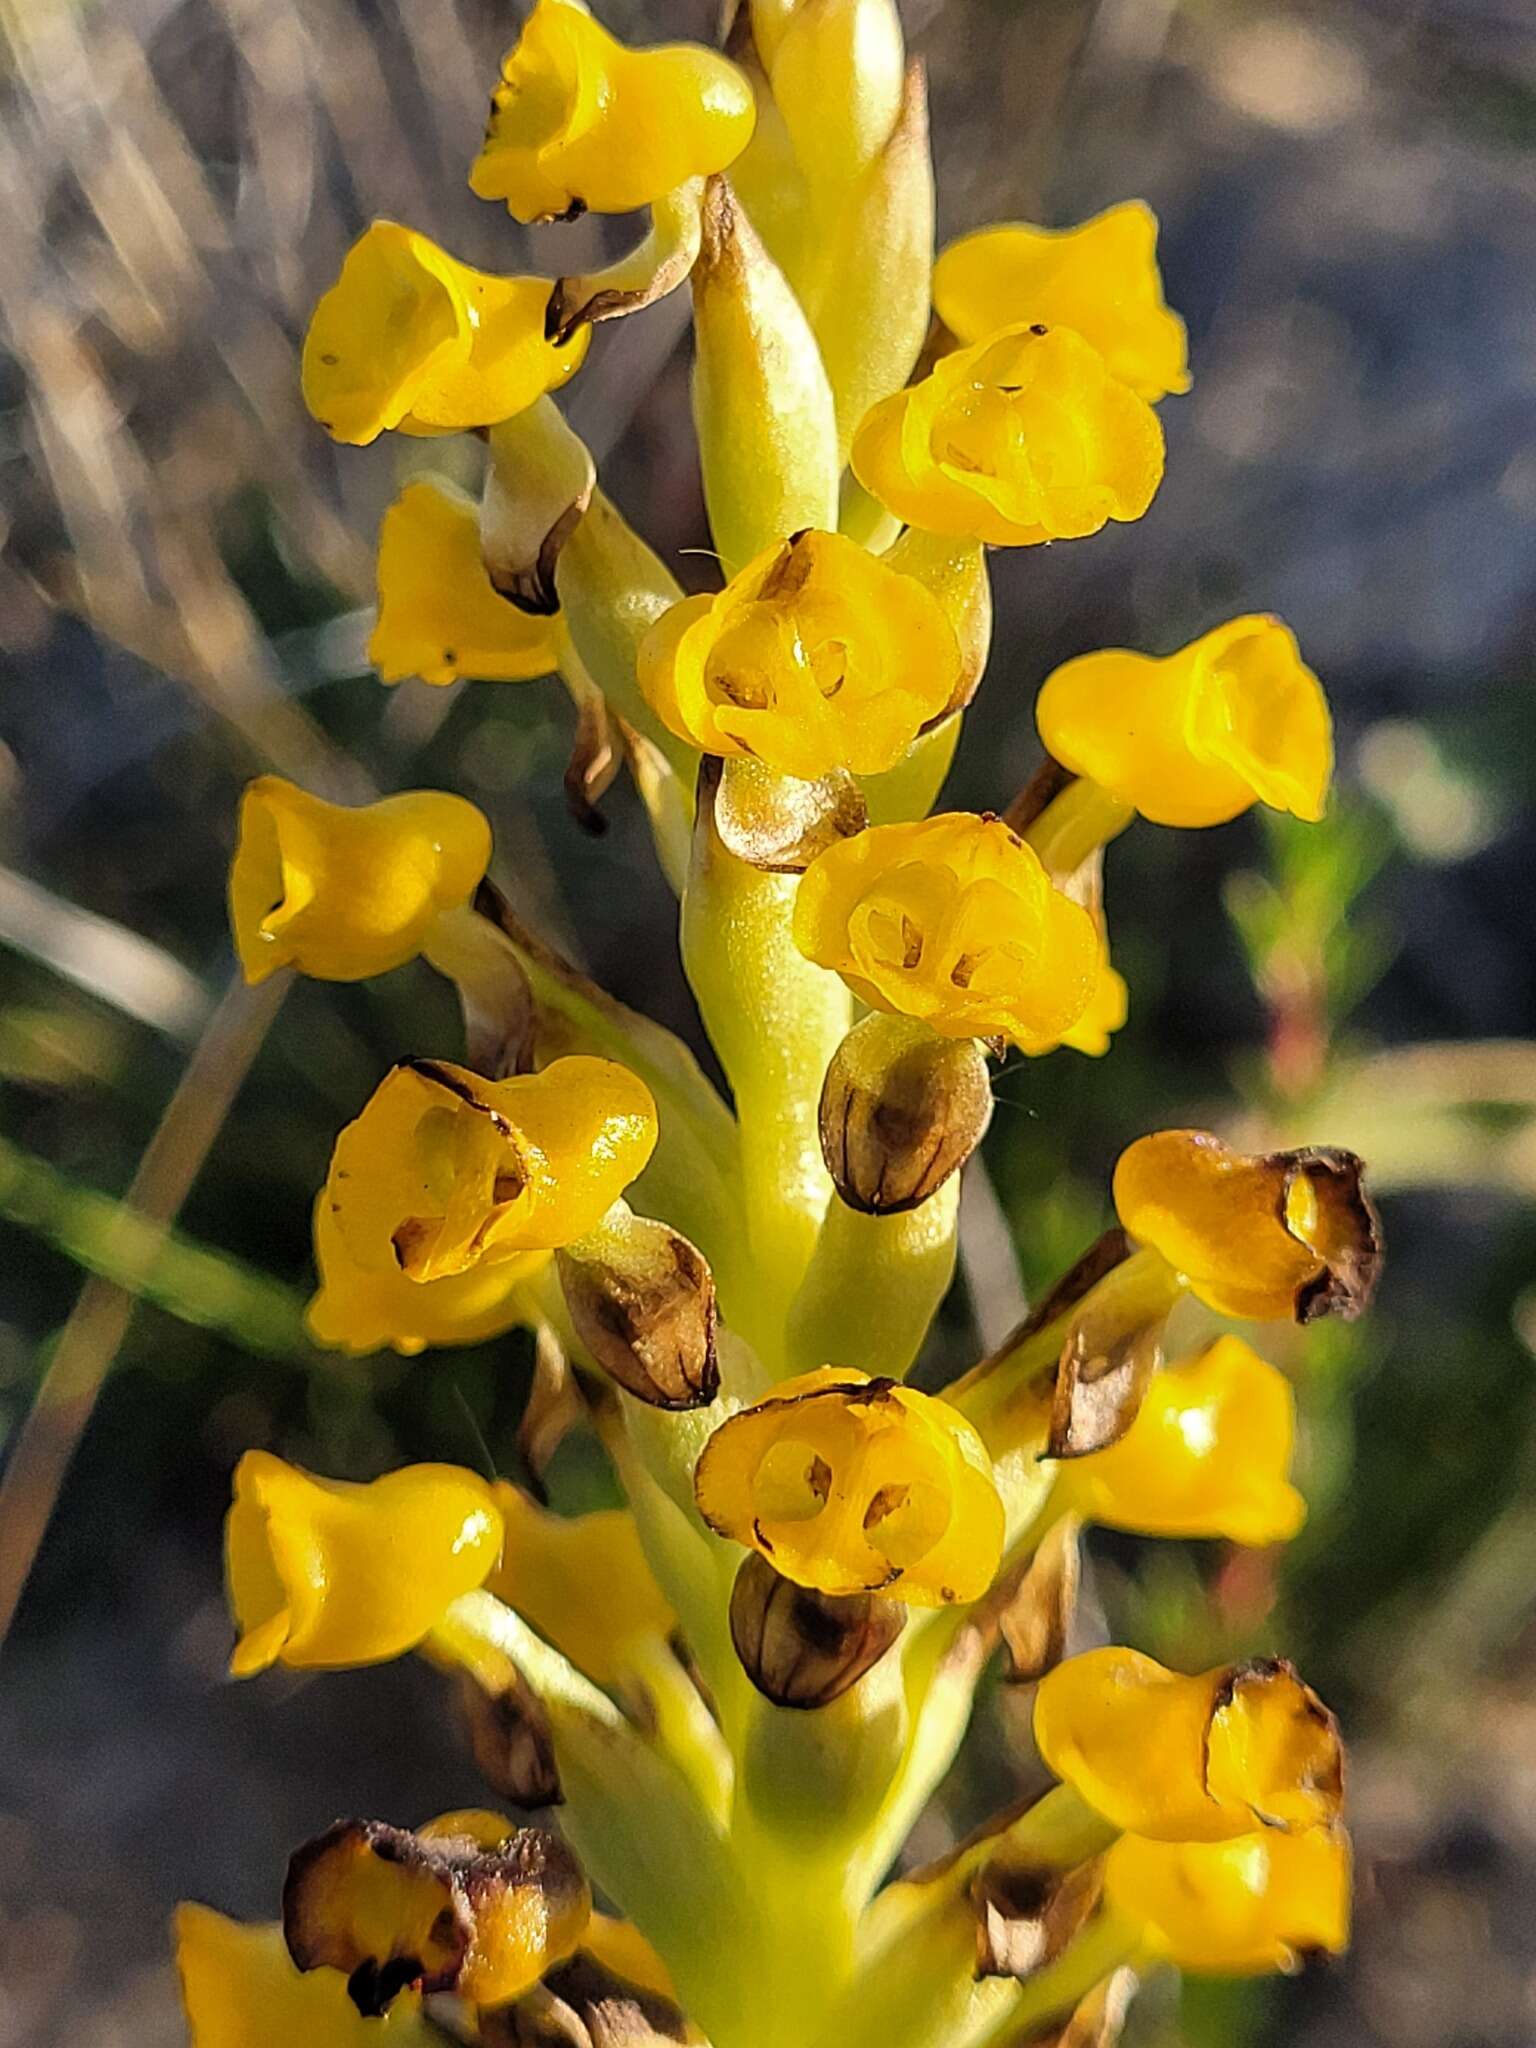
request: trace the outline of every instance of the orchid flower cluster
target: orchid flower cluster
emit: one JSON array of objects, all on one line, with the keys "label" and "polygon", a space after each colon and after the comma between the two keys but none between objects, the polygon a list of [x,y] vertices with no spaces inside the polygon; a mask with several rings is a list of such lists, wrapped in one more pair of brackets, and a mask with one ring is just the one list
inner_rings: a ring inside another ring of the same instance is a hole
[{"label": "orchid flower cluster", "polygon": [[[1083,1528],[1268,1546],[1300,1527],[1289,1382],[1230,1327],[1359,1314],[1375,1283],[1380,1238],[1357,1158],[1327,1146],[1247,1157],[1206,1131],[1163,1129],[1129,1143],[1113,1174],[1115,1222],[996,1350],[937,1396],[907,1379],[955,1271],[959,1177],[989,1124],[992,1057],[1103,1056],[1127,1009],[1107,938],[1102,853],[1138,817],[1199,830],[1261,803],[1315,821],[1332,774],[1329,710],[1288,629],[1272,616],[1228,619],[1176,653],[1108,649],[1066,663],[1039,690],[1040,772],[995,812],[934,811],[992,629],[986,551],[1083,537],[1146,512],[1164,472],[1158,402],[1188,388],[1184,326],[1164,302],[1150,209],[1130,200],[1077,227],[986,226],[935,256],[923,71],[907,62],[893,0],[742,0],[715,50],[623,47],[578,0],[539,0],[503,64],[471,187],[526,222],[649,209],[637,246],[592,275],[506,278],[469,269],[412,228],[375,221],[316,308],[302,357],[306,403],[337,441],[460,434],[484,444],[480,499],[417,472],[383,518],[371,660],[385,682],[562,678],[578,710],[571,795],[582,812],[627,768],[680,906],[681,954],[730,1102],[671,1033],[614,1000],[526,925],[482,814],[458,795],[420,790],[346,808],[267,775],[245,791],[229,892],[244,972],[358,981],[424,958],[462,997],[463,1044],[408,1048],[340,1135],[314,1211],[316,1342],[352,1353],[416,1353],[535,1331],[541,1370],[574,1387],[628,1505],[568,1519],[510,1481],[423,1463],[359,1484],[315,1476],[255,1449],[238,1466],[226,1537],[236,1676],[427,1658],[462,1711],[491,1805],[413,1827],[352,1816],[294,1850],[275,1923],[248,1927],[191,1904],[178,1915],[179,1965],[195,2048],[715,2042],[717,2048],[980,2048],[1112,2042],[1146,1973],[1282,1971],[1347,1940],[1350,1862],[1336,1721],[1288,1663],[1264,1659],[1185,1676],[1125,1646],[1073,1650]],[[554,405],[592,333],[687,284],[693,299],[695,428],[721,587],[689,596],[601,490],[591,456]],[[929,1868],[902,1851],[963,1745],[978,1684],[994,1657],[1026,1688],[1049,1790],[1018,1801]]]}]

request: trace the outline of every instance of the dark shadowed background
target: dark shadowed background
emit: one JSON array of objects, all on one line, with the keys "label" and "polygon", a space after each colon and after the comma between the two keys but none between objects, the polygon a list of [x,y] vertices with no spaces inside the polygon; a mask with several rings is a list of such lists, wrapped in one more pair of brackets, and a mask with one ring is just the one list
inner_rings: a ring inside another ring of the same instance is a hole
[{"label": "dark shadowed background", "polygon": [[[626,998],[696,1032],[636,806],[616,788],[604,838],[582,837],[560,802],[569,708],[557,685],[380,688],[362,665],[376,521],[406,471],[465,459],[457,443],[334,450],[299,406],[295,349],[308,308],[367,217],[402,217],[486,268],[573,270],[630,231],[612,222],[522,234],[463,183],[512,9],[475,0],[0,0],[0,1458],[44,1387],[0,1524],[0,1601],[33,1566],[0,1661],[0,2048],[155,2048],[181,2040],[164,1927],[178,1896],[270,1917],[288,1848],[343,1810],[414,1820],[479,1796],[434,1684],[413,1667],[228,1687],[217,1539],[233,1459],[252,1443],[358,1477],[405,1458],[507,1456],[531,1372],[526,1339],[409,1363],[321,1356],[303,1337],[308,1207],[335,1133],[402,1049],[455,1046],[451,999],[424,968],[351,990],[300,984],[283,1002],[234,990],[221,893],[239,786],[261,768],[345,792],[351,757],[381,787],[444,783],[483,805],[522,903]],[[1096,1594],[1114,1631],[1177,1664],[1284,1644],[1346,1717],[1362,1880],[1354,1953],[1293,1983],[1153,1989],[1133,2023],[1142,2048],[1518,2048],[1536,2039],[1536,1289],[1535,833],[1526,807],[1536,748],[1536,18],[1524,0],[910,0],[907,31],[931,69],[943,236],[1001,217],[1065,224],[1132,194],[1158,209],[1169,297],[1190,321],[1195,390],[1167,404],[1169,479],[1145,522],[1085,542],[996,556],[996,653],[950,788],[963,804],[1003,803],[1036,760],[1029,704],[1056,661],[1105,643],[1165,651],[1238,610],[1279,610],[1326,681],[1340,725],[1341,796],[1320,829],[1137,830],[1110,853],[1110,907],[1133,1014],[1109,1059],[1010,1064],[986,1155],[997,1205],[967,1204],[966,1277],[923,1365],[931,1385],[960,1369],[1017,1298],[998,1218],[1013,1226],[1026,1287],[1041,1284],[1102,1225],[1109,1162],[1143,1128],[1198,1119],[1246,1134],[1358,1145],[1383,1189],[1391,1260],[1378,1312],[1362,1327],[1274,1345],[1300,1387],[1310,1528],[1284,1557],[1109,1539],[1096,1548]],[[691,584],[709,577],[687,407],[683,304],[601,331],[568,406],[619,502]],[[989,1697],[972,1767],[923,1826],[925,1852],[1009,1791],[1026,1764],[1016,1709]],[[608,25],[637,37],[710,33],[697,0],[605,0]],[[594,1501],[605,1481],[576,1443],[548,1475],[561,1505]],[[80,1443],[34,1561],[50,1477]]]}]

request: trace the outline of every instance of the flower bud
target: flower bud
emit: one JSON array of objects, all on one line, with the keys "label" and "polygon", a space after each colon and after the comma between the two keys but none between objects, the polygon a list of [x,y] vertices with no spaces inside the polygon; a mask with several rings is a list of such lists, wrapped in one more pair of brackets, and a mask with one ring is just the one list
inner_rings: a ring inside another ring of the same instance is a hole
[{"label": "flower bud", "polygon": [[1319,680],[1302,661],[1295,636],[1272,615],[1244,615],[1204,635],[1176,653],[1161,659],[1117,649],[1083,655],[1055,670],[1040,691],[1035,714],[1042,739],[1054,758],[1156,823],[1200,828],[1226,822],[1259,801],[1312,823],[1323,815],[1333,763],[1331,718]]},{"label": "flower bud", "polygon": [[1178,1538],[1218,1538],[1250,1545],[1273,1544],[1294,1536],[1305,1518],[1306,1504],[1288,1478],[1295,1433],[1295,1401],[1288,1379],[1237,1337],[1229,1335],[1153,1377],[1136,1419],[1118,1443],[1059,1468],[1056,1488],[1086,1519],[1141,1534]]},{"label": "flower bud", "polygon": [[719,1534],[756,1550],[796,1583],[833,1596],[875,1593],[916,1605],[933,1606],[975,1599],[990,1585],[1001,1555],[1004,1517],[987,1454],[971,1425],[946,1402],[908,1387],[829,1365],[783,1382],[767,1398],[727,1419],[710,1437],[695,1469],[695,1493],[702,1516]]},{"label": "flower bud", "polygon": [[939,318],[963,347],[1020,322],[1037,321],[1074,330],[1098,351],[1110,372],[1149,403],[1189,389],[1185,323],[1166,306],[1156,254],[1158,219],[1142,200],[1119,203],[1074,228],[1056,231],[1015,222],[988,227],[964,236],[941,252],[933,269],[933,302]]},{"label": "flower bud", "polygon": [[634,1216],[622,1208],[619,1215],[557,1252],[557,1264],[564,1296],[577,1335],[599,1365],[624,1389],[648,1405],[673,1410],[707,1407],[719,1390],[719,1368],[715,1350],[716,1300],[713,1278],[706,1260],[688,1240],[664,1222]]},{"label": "flower bud", "polygon": [[902,575],[843,534],[804,529],[760,553],[717,594],[687,597],[654,625],[639,651],[639,681],[646,698],[666,726],[707,753],[753,758],[784,775],[810,781],[838,769],[869,775],[893,767],[922,728],[945,712],[960,685],[961,657],[953,628],[937,600],[916,578]]},{"label": "flower bud", "polygon": [[410,1466],[364,1485],[320,1479],[262,1450],[246,1452],[235,1472],[234,1497],[224,1525],[228,1598],[241,1635],[229,1665],[234,1676],[246,1678],[276,1662],[295,1668],[338,1668],[390,1660],[419,1644],[456,1599],[481,1587],[496,1562],[503,1539],[502,1521],[486,1482],[464,1469],[435,1463]]},{"label": "flower bud", "polygon": [[570,1517],[553,1514],[507,1481],[498,1481],[493,1493],[507,1533],[503,1553],[487,1588],[526,1619],[585,1674],[603,1686],[615,1686],[625,1674],[637,1647],[648,1641],[667,1640],[677,1621],[645,1558],[634,1517],[628,1510],[611,1509]]},{"label": "flower bud", "polygon": [[414,791],[355,808],[329,803],[274,775],[264,775],[247,785],[240,807],[239,834],[229,879],[229,910],[235,944],[246,979],[254,984],[289,964],[320,979],[353,981],[389,971],[417,956],[438,917],[470,900],[492,855],[490,828],[474,804],[438,791]]},{"label": "flower bud", "polygon": [[1099,942],[1090,916],[1053,887],[1036,855],[996,818],[949,812],[914,823],[877,826],[824,852],[801,878],[794,910],[794,942],[808,958],[839,973],[857,997],[879,1010],[921,1020],[946,1038],[1008,1037],[1029,1053],[1055,1044],[1087,1008],[1098,974]]},{"label": "flower bud", "polygon": [[422,435],[485,427],[506,419],[568,380],[584,359],[590,334],[582,329],[561,345],[547,341],[543,327],[551,282],[538,277],[499,277],[458,262],[426,237],[391,221],[373,222],[348,253],[337,282],[316,305],[303,347],[302,380],[305,403],[318,422],[338,441],[363,446],[390,429]]},{"label": "flower bud", "polygon": [[551,402],[545,401],[492,429],[489,438],[490,459],[481,514],[481,544],[485,571],[496,592],[523,612],[547,617],[560,609],[555,577],[561,550],[590,504],[597,477],[592,455]]},{"label": "flower bud", "polygon": [[409,484],[385,513],[380,533],[377,573],[378,613],[366,654],[385,684],[416,676],[428,684],[447,685],[463,677],[481,680],[516,681],[548,675],[560,666],[560,641],[557,628],[509,603],[492,584],[483,560],[479,509],[465,493],[442,479],[420,479]]},{"label": "flower bud", "polygon": [[593,211],[622,214],[650,204],[686,181],[725,169],[751,136],[754,114],[751,88],[736,67],[714,52],[690,43],[631,51],[604,30],[579,0],[538,0],[517,42],[503,61],[484,143],[470,173],[471,188],[482,198],[504,200],[512,216],[526,223]]},{"label": "flower bud", "polygon": [[827,1706],[851,1689],[890,1649],[906,1625],[906,1611],[900,1604],[865,1593],[836,1597],[797,1584],[779,1574],[760,1554],[746,1558],[734,1582],[729,1613],[732,1642],[743,1667],[757,1690],[778,1707],[809,1710]]},{"label": "flower bud", "polygon": [[1054,1962],[1083,1929],[1100,1902],[1103,1874],[1102,1858],[1064,1869],[1018,1860],[1005,1848],[990,1858],[972,1882],[969,1896],[976,1916],[976,1974],[981,1978],[1007,1976],[1024,1981]]},{"label": "flower bud", "polygon": [[301,1974],[289,1956],[280,1923],[243,1925],[200,1904],[182,1903],[174,1914],[175,1959],[192,2048],[273,2048],[273,2044],[304,2044],[304,2048],[441,2048],[441,2035],[422,2016],[419,1994],[403,1990],[382,2019],[364,2019],[349,1997],[345,1980],[332,1970]]},{"label": "flower bud", "polygon": [[941,1038],[916,1020],[876,1013],[864,1018],[846,1037],[829,1065],[818,1108],[822,1154],[840,1198],[850,1207],[869,1214],[894,1214],[915,1208],[937,1191],[969,1158],[984,1137],[992,1112],[991,1085],[983,1052],[976,1039]]},{"label": "flower bud", "polygon": [[1037,323],[1012,327],[942,359],[926,379],[881,401],[867,413],[855,434],[850,462],[861,484],[895,516],[914,525],[1005,546],[1031,545],[1098,532],[1108,521],[1133,522],[1145,513],[1163,477],[1164,442],[1157,416],[1130,388],[1113,377],[1096,351],[1070,328]]},{"label": "flower bud", "polygon": [[1382,1255],[1379,1219],[1363,1185],[1360,1159],[1336,1148],[1310,1148],[1259,1156],[1242,1155],[1209,1132],[1175,1130],[1149,1134],[1126,1148],[1115,1168],[1113,1194],[1120,1220],[1131,1237],[1157,1250],[1197,1297],[1221,1313],[1244,1319],[1310,1321],[1331,1313],[1351,1321],[1365,1311],[1374,1290]]},{"label": "flower bud", "polygon": [[353,2002],[364,2016],[378,2016],[407,1986],[426,1992],[453,1991],[472,2005],[495,2007],[517,1997],[576,1948],[591,1913],[591,1893],[569,1848],[541,1829],[515,1829],[491,1813],[451,1814],[414,1833],[376,1821],[344,1820],[300,1848],[290,1860],[283,1898],[283,1928],[292,1959],[303,1972],[329,1966],[344,1973]]},{"label": "flower bud", "polygon": [[883,149],[897,121],[901,105],[905,64],[903,36],[893,0],[775,0],[771,6],[752,6],[754,36],[799,161],[813,189],[840,186],[860,177]]},{"label": "flower bud", "polygon": [[1266,1659],[1185,1677],[1132,1650],[1111,1647],[1085,1653],[1058,1666],[1039,1683],[1034,1720],[1036,1741],[1047,1765],[1113,1826],[1162,1841],[1216,1841],[1251,1833],[1256,1826],[1297,1832],[1335,1822],[1342,1802],[1342,1753],[1336,1719],[1287,1662]]},{"label": "flower bud", "polygon": [[1137,1931],[1142,1949],[1186,1969],[1206,1974],[1241,1975],[1293,1970],[1309,1952],[1340,1952],[1349,1944],[1351,1844],[1343,1828],[1315,1828],[1296,1835],[1267,1831],[1226,1841],[1168,1843],[1126,1834],[1109,1850],[1105,1863],[1105,1898],[1118,1920]]}]

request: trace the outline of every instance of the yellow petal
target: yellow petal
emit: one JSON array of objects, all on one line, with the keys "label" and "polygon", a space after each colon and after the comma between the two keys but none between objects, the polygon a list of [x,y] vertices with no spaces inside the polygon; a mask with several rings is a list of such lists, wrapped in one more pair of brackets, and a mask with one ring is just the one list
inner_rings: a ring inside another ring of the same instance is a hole
[{"label": "yellow petal", "polygon": [[177,1968],[192,2048],[273,2048],[279,2043],[303,2044],[303,2048],[432,2048],[442,2037],[423,2019],[418,1994],[402,1992],[380,2019],[364,2019],[350,2000],[344,1976],[335,1971],[299,1972],[289,1955],[278,1923],[244,1925],[201,1905],[186,1903],[176,1909],[173,1924]]},{"label": "yellow petal", "polygon": [[323,1190],[314,1207],[314,1249],[320,1284],[305,1313],[309,1333],[320,1346],[360,1355],[388,1347],[403,1356],[415,1356],[428,1347],[472,1345],[538,1319],[530,1289],[552,1254],[540,1251],[477,1265],[464,1272],[424,1283],[410,1278],[398,1265],[356,1259],[341,1233],[333,1205]]},{"label": "yellow petal", "polygon": [[1126,1834],[1109,1850],[1105,1866],[1105,1897],[1118,1918],[1139,1927],[1146,1948],[1183,1968],[1207,1974],[1246,1975],[1294,1969],[1305,1956],[1316,1951],[1339,1953],[1348,1945],[1350,1913],[1350,1843],[1343,1828],[1288,1835],[1270,1831],[1218,1843],[1163,1843]]},{"label": "yellow petal", "polygon": [[490,1590],[524,1617],[592,1679],[609,1685],[623,1674],[634,1646],[647,1640],[667,1640],[677,1621],[645,1558],[634,1518],[627,1510],[605,1510],[574,1517],[552,1514],[506,1481],[498,1482],[494,1492],[507,1534],[502,1560],[489,1581]]}]

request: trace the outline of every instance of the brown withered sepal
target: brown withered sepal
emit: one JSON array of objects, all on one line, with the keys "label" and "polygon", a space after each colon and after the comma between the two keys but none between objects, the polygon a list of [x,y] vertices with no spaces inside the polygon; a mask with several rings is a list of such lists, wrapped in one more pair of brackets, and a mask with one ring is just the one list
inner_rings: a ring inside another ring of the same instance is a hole
[{"label": "brown withered sepal", "polygon": [[734,1582],[729,1612],[732,1641],[744,1669],[756,1688],[776,1706],[810,1711],[833,1703],[875,1666],[897,1640],[906,1623],[906,1610],[900,1603],[864,1594],[836,1597],[802,1587],[781,1575],[762,1557],[752,1553],[743,1563]]},{"label": "brown withered sepal", "polygon": [[1319,1210],[1319,1226],[1313,1248],[1324,1262],[1324,1270],[1298,1290],[1295,1319],[1302,1325],[1329,1314],[1351,1322],[1368,1308],[1379,1278],[1384,1249],[1380,1217],[1364,1185],[1364,1162],[1354,1153],[1340,1148],[1313,1147],[1275,1154],[1269,1163],[1279,1170],[1277,1212],[1283,1224],[1296,1179],[1303,1175],[1310,1185]]},{"label": "brown withered sepal", "polygon": [[604,699],[597,692],[581,697],[571,752],[563,778],[567,809],[581,829],[595,837],[606,833],[607,821],[598,806],[620,770],[621,752],[614,740]]},{"label": "brown withered sepal", "polygon": [[969,1897],[976,1916],[976,1976],[1026,1979],[1053,1962],[1074,1940],[1098,1906],[1102,1891],[1103,1865],[1101,1857],[1065,1870],[1011,1860],[1004,1851],[989,1861],[972,1880]]},{"label": "brown withered sepal", "polygon": [[1090,1309],[1074,1318],[1057,1363],[1046,1454],[1055,1459],[1082,1457],[1119,1442],[1136,1419],[1153,1375],[1162,1360],[1166,1316],[1119,1328]]},{"label": "brown withered sepal", "polygon": [[997,1606],[997,1624],[1008,1654],[1007,1682],[1020,1685],[1035,1683],[1064,1658],[1077,1605],[1081,1581],[1081,1518],[1067,1514],[1054,1523],[1017,1579],[1003,1590]]},{"label": "brown withered sepal", "polygon": [[910,1211],[932,1196],[974,1153],[991,1121],[992,1091],[985,1056],[977,1040],[940,1038],[912,1020],[873,1014],[854,1026],[830,1061],[819,1101],[818,1124],[822,1156],[841,1201],[865,1214],[888,1215]]},{"label": "brown withered sepal", "polygon": [[[1032,2048],[1114,2048],[1120,2039],[1139,1981],[1135,1970],[1123,1966],[1101,1980],[1079,2002],[1064,2027],[1041,2033],[1031,2031],[1027,2038]],[[1026,2037],[1021,2035],[1016,2048],[1022,2048]]]},{"label": "brown withered sepal", "polygon": [[610,1971],[589,1954],[582,1951],[550,1972],[536,1990],[512,2005],[481,2017],[480,2038],[484,2048],[665,2048],[688,2041],[690,2033],[683,2013],[671,2000],[634,1985]]},{"label": "brown withered sepal", "polygon": [[685,1410],[708,1405],[719,1390],[719,1367],[716,1349],[717,1308],[714,1281],[706,1259],[689,1240],[660,1220],[636,1217],[622,1238],[607,1232],[599,1251],[590,1241],[556,1252],[557,1268],[574,1329],[596,1362],[625,1390],[649,1405],[668,1410]]},{"label": "brown withered sepal", "polygon": [[488,1788],[499,1799],[524,1812],[564,1803],[548,1718],[536,1695],[519,1674],[495,1694],[488,1692],[466,1673],[461,1679],[461,1701],[475,1763]]}]

